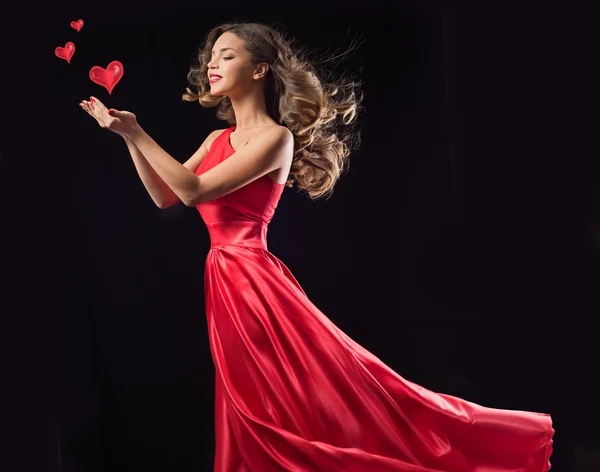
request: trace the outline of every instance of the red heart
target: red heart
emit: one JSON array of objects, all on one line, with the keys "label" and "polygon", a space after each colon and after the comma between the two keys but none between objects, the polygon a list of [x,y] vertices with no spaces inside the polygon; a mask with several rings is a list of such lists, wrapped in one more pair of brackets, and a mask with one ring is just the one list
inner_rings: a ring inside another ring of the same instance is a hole
[{"label": "red heart", "polygon": [[81,19],[80,18],[77,22],[73,21],[70,24],[71,27],[79,32],[83,26],[84,25],[84,21]]},{"label": "red heart", "polygon": [[60,58],[64,59],[69,63],[75,51],[75,45],[71,42],[67,42],[64,48],[62,47],[57,47],[55,50],[55,55]]},{"label": "red heart", "polygon": [[92,81],[105,87],[111,95],[113,87],[119,82],[123,75],[123,65],[118,61],[113,61],[107,66],[106,70],[98,66],[94,66],[90,71],[89,76]]}]

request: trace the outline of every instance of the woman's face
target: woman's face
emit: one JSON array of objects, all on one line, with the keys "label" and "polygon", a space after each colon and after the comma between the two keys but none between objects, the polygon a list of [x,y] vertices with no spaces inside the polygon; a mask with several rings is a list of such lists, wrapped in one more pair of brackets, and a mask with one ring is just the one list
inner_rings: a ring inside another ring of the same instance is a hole
[{"label": "woman's face", "polygon": [[[208,65],[208,70],[210,89],[211,94],[217,96],[229,95],[233,92],[238,91],[247,91],[252,84],[254,68],[250,62],[248,53],[245,48],[244,41],[233,33],[229,32],[225,32],[218,38],[213,47],[211,59]],[[220,77],[211,77],[214,73]]]}]

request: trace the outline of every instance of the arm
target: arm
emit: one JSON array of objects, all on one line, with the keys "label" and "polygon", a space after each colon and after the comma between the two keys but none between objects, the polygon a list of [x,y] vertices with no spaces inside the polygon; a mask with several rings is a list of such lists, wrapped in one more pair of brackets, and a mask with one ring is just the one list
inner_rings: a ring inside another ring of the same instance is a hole
[{"label": "arm", "polygon": [[182,165],[159,146],[141,127],[137,127],[129,136],[156,172],[186,206],[191,207],[204,202],[213,200],[232,192],[272,171],[290,163],[294,150],[294,141],[293,134],[287,128],[281,127],[275,128],[261,136],[261,139],[250,140],[248,144],[225,160],[199,176]]},{"label": "arm", "polygon": [[[168,208],[182,201],[156,172],[134,142],[126,136],[123,137],[130,152],[133,162],[142,182],[155,204],[162,209]],[[197,169],[208,152],[211,141],[223,130],[215,130],[205,140],[196,152],[182,165],[194,174]]]},{"label": "arm", "polygon": [[[154,170],[134,143],[128,137],[124,137],[125,142],[129,150],[135,167],[143,184],[157,207],[162,208],[166,208],[165,201],[174,202],[179,199]],[[176,203],[172,203],[171,206]]]},{"label": "arm", "polygon": [[[90,101],[85,100],[79,103],[85,111],[96,119],[102,128],[106,128],[118,134],[124,138],[132,157],[134,164],[143,183],[155,204],[160,208],[167,208],[181,201],[186,202],[191,187],[195,185],[197,178],[195,174],[202,161],[207,154],[210,145],[214,137],[223,130],[215,130],[205,140],[193,156],[182,165],[161,149],[139,126],[135,115],[127,111],[108,110],[100,100],[92,96]],[[144,149],[140,149],[135,137],[139,137],[142,135],[147,136],[147,140],[142,140],[145,147],[153,152],[152,156],[149,160]],[[157,159],[159,163],[158,168],[154,157],[157,149],[159,150]],[[148,139],[155,145],[148,148]]]}]

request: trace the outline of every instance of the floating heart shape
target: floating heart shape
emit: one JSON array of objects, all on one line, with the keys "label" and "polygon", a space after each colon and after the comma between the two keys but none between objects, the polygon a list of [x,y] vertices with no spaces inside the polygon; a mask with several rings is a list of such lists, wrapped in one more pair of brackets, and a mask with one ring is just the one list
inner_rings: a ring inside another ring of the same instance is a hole
[{"label": "floating heart shape", "polygon": [[55,55],[60,58],[64,59],[69,63],[75,51],[75,45],[71,42],[67,42],[64,48],[62,47],[57,47],[55,50]]},{"label": "floating heart shape", "polygon": [[81,19],[80,18],[77,22],[73,21],[70,24],[71,27],[79,32],[83,26],[84,25],[84,21]]},{"label": "floating heart shape", "polygon": [[98,66],[94,66],[90,71],[89,76],[92,81],[106,88],[110,95],[114,87],[120,80],[123,75],[123,65],[118,61],[113,61],[104,69]]}]

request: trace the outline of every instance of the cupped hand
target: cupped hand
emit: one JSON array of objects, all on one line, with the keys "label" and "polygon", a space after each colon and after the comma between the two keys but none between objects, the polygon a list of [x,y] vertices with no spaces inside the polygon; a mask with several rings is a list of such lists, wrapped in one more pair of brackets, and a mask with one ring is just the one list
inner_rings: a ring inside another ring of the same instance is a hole
[{"label": "cupped hand", "polygon": [[112,109],[109,110],[100,100],[92,96],[89,101],[83,100],[80,105],[90,116],[94,117],[102,128],[108,129],[124,137],[129,137],[139,129],[136,116],[132,113],[128,111],[119,111]]}]

